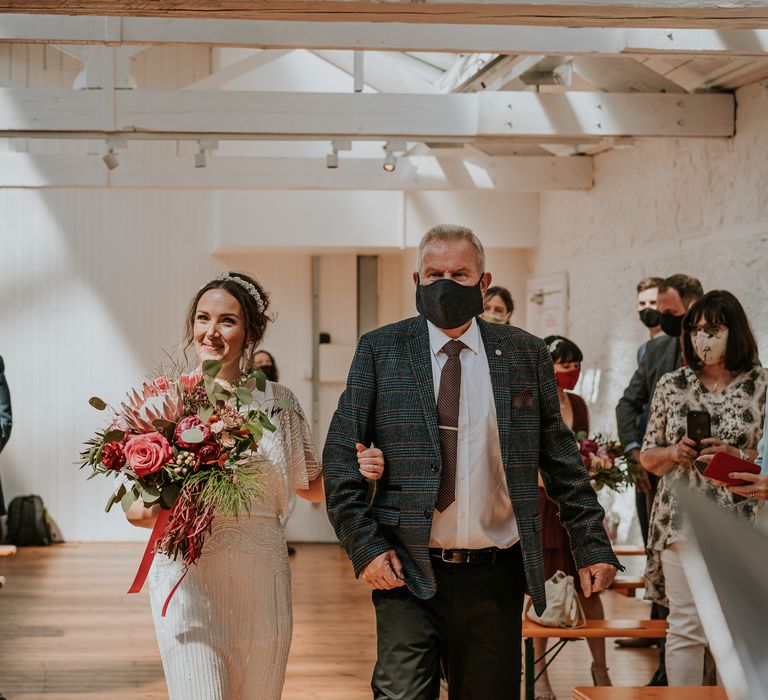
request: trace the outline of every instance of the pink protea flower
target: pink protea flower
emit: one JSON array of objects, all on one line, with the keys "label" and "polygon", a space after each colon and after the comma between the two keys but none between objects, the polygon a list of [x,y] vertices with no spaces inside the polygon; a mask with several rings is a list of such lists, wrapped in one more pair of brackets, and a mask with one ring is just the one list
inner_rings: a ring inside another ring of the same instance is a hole
[{"label": "pink protea flower", "polygon": [[[211,432],[209,426],[204,423],[196,416],[188,416],[179,421],[174,432],[174,439],[176,443],[180,448],[194,452],[200,449],[206,442],[210,440]],[[186,431],[191,429],[197,429],[201,431],[203,438],[200,442],[193,443],[189,443],[182,439],[182,434]]]},{"label": "pink protea flower", "polygon": [[175,383],[169,384],[167,391],[163,392],[154,383],[150,384],[145,382],[141,389],[141,393],[134,389],[132,393],[128,395],[127,401],[122,404],[122,415],[128,428],[135,433],[142,433],[151,432],[157,429],[153,421],[160,420],[176,423],[184,414],[184,408],[182,392],[180,385]]}]

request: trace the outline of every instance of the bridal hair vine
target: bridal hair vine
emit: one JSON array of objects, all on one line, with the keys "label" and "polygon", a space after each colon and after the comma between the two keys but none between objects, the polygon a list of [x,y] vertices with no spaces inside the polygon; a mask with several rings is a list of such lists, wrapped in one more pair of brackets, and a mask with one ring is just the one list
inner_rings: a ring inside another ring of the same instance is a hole
[{"label": "bridal hair vine", "polygon": [[222,272],[204,285],[201,289],[215,281],[225,281],[232,282],[240,286],[247,291],[250,296],[255,300],[258,312],[260,313],[264,313],[265,307],[264,302],[258,290],[253,284],[238,276],[231,275],[226,272]]}]

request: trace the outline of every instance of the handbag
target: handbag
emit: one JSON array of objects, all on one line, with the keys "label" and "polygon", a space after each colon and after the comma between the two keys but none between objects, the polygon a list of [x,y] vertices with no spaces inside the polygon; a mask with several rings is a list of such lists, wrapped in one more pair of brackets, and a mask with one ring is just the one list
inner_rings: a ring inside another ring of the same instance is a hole
[{"label": "handbag", "polygon": [[547,607],[542,614],[538,615],[532,605],[528,610],[526,614],[529,619],[541,625],[551,627],[574,628],[585,626],[585,616],[575,588],[573,577],[559,570],[551,578],[545,581],[545,592]]}]

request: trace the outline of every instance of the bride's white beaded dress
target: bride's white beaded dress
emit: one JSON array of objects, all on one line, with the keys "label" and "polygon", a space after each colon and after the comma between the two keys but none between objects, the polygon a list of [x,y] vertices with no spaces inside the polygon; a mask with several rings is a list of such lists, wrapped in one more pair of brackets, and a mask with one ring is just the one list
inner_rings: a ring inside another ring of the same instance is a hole
[{"label": "bride's white beaded dress", "polygon": [[279,384],[268,383],[266,392],[255,396],[258,403],[282,399],[292,401],[292,408],[280,412],[276,433],[265,432],[252,466],[262,473],[263,496],[251,506],[250,517],[231,519],[215,518],[199,563],[191,567],[169,605],[166,617],[161,616],[162,604],[183,573],[182,563],[161,554],[156,555],[149,577],[151,606],[170,700],[278,700],[281,695],[292,632],[291,589],[284,524],[290,498],[296,488],[305,488],[320,472],[320,465],[305,416],[292,392]]}]

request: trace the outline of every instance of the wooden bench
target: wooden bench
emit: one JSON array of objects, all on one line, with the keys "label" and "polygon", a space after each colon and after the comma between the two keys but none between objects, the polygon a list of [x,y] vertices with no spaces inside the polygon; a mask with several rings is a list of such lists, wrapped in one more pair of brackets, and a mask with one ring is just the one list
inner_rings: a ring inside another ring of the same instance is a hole
[{"label": "wooden bench", "polygon": [[692,686],[682,687],[655,687],[641,686],[639,687],[577,687],[572,690],[573,700],[728,700],[728,696],[722,687],[696,687]]},{"label": "wooden bench", "polygon": [[558,638],[559,642],[545,652],[542,658],[551,655],[546,664],[545,669],[552,663],[568,641],[591,638],[649,638],[656,639],[666,637],[667,621],[661,620],[586,620],[584,626],[576,628],[557,628],[540,625],[526,618],[523,620],[522,631],[525,648],[524,664],[525,676],[525,700],[534,700],[535,663],[540,660],[534,657],[533,638]]},{"label": "wooden bench", "polygon": [[623,574],[617,574],[610,589],[617,592],[620,592],[628,597],[634,597],[637,590],[645,587],[645,580],[644,576],[631,576]]},{"label": "wooden bench", "polygon": [[644,546],[622,544],[624,545],[614,545],[613,550],[617,557],[626,556],[646,556],[646,550]]}]

